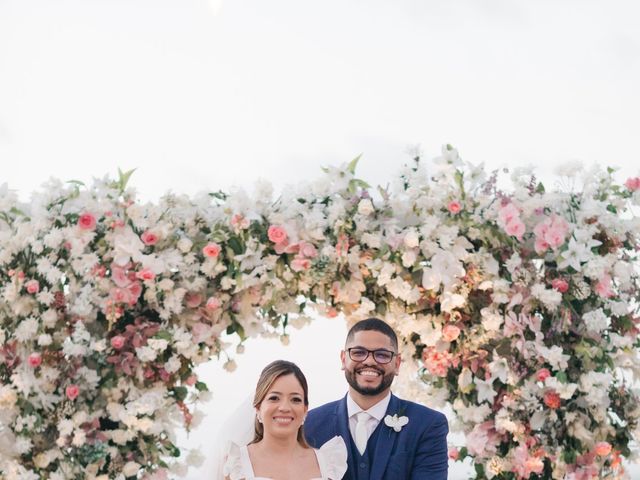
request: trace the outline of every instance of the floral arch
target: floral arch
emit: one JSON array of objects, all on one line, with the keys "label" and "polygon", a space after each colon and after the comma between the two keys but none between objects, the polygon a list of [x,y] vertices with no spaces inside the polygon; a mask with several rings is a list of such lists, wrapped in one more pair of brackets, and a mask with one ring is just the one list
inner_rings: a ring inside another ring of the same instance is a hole
[{"label": "floral arch", "polygon": [[190,426],[197,404],[209,389],[193,375],[195,366],[212,358],[229,359],[222,333],[244,337],[284,332],[291,323],[302,323],[309,308],[329,316],[341,311],[351,320],[378,314],[399,331],[410,372],[410,395],[434,406],[451,403],[468,445],[450,449],[452,458],[473,457],[478,479],[618,478],[621,457],[628,457],[640,414],[640,399],[632,387],[638,373],[639,219],[634,212],[640,200],[640,177],[618,185],[611,171],[570,172],[572,188],[549,192],[532,174],[518,170],[505,178],[461,161],[456,150],[448,145],[428,169],[419,159],[404,168],[390,188],[374,190],[354,176],[357,159],[342,168],[329,168],[319,180],[275,199],[267,187],[258,188],[253,198],[241,190],[194,197],[167,195],[156,204],[138,203],[127,185],[130,172],[115,180],[96,180],[92,186],[51,181],[25,205],[6,186],[0,189],[0,468],[3,479],[160,479],[181,468],[173,431]]}]

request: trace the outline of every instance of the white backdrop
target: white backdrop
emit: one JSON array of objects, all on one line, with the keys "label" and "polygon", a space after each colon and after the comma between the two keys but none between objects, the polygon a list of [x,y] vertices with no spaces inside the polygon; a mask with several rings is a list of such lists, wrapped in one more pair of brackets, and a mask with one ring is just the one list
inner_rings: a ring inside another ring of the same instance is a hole
[{"label": "white backdrop", "polygon": [[[133,180],[143,199],[155,200],[166,190],[188,193],[242,186],[249,188],[259,177],[272,182],[277,192],[289,184],[320,174],[320,165],[343,163],[363,152],[359,175],[373,184],[384,184],[419,144],[428,159],[437,154],[442,143],[453,143],[466,159],[494,167],[534,164],[546,175],[558,162],[574,159],[620,166],[625,174],[638,174],[640,111],[640,31],[637,27],[640,6],[636,1],[560,0],[456,0],[325,0],[318,2],[287,0],[0,0],[0,179],[25,197],[49,177],[86,180],[122,169],[138,168]],[[297,361],[309,375],[314,405],[337,397],[345,391],[337,357],[345,327],[337,320],[325,319],[293,336],[289,348],[270,341],[252,341],[233,376],[212,365],[201,370],[215,392],[202,428],[185,440],[190,447],[201,443],[206,450],[222,418],[251,390],[261,368],[272,359],[283,357]],[[202,474],[192,470],[189,479],[202,479]],[[464,478],[459,467],[449,477]],[[640,476],[640,469],[632,466],[632,475]]]}]

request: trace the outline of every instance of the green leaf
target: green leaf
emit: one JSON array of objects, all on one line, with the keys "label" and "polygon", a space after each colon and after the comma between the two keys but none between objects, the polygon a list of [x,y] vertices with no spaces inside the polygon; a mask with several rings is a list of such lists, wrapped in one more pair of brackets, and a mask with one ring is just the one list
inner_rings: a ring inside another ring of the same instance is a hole
[{"label": "green leaf", "polygon": [[77,180],[70,180],[65,183],[71,184],[77,186],[85,186],[85,183],[81,181]]},{"label": "green leaf", "polygon": [[362,156],[362,154],[361,154],[356,157],[348,164],[347,169],[351,174],[355,174],[355,172],[357,165],[359,161]]},{"label": "green leaf", "polygon": [[118,173],[119,177],[118,186],[121,192],[124,192],[129,181],[132,175],[135,171],[137,169],[134,169],[124,172],[119,168],[118,169]]},{"label": "green leaf", "polygon": [[207,387],[206,383],[198,381],[195,385],[195,387],[198,391],[202,392],[205,391],[209,391],[208,387]]},{"label": "green leaf", "polygon": [[543,183],[539,182],[536,188],[536,193],[540,193],[541,194],[545,193],[545,188],[543,184]]},{"label": "green leaf", "polygon": [[177,401],[184,401],[188,395],[188,391],[186,387],[182,386],[177,386],[173,388],[174,395]]},{"label": "green leaf", "polygon": [[565,384],[568,383],[568,379],[566,373],[567,372],[562,371],[560,372],[558,372],[555,376],[558,381]]},{"label": "green leaf", "polygon": [[154,337],[160,339],[165,340],[169,342],[171,342],[173,337],[172,336],[168,331],[162,330],[156,333]]},{"label": "green leaf", "polygon": [[245,247],[241,241],[237,237],[233,236],[228,240],[228,244],[231,249],[233,250],[234,254],[239,255],[244,253],[245,249]]}]

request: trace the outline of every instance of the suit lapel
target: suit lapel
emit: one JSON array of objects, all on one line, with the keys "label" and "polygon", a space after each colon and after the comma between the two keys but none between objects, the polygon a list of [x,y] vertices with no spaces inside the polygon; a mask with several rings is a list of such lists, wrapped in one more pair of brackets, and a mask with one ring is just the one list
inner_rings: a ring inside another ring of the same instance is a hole
[{"label": "suit lapel", "polygon": [[355,460],[351,454],[351,449],[350,445],[351,439],[351,435],[349,427],[349,423],[347,407],[347,397],[346,396],[338,403],[336,411],[337,417],[337,435],[342,437],[346,445],[348,453],[348,466],[351,472],[356,472]]},{"label": "suit lapel", "polygon": [[[378,440],[372,460],[371,475],[371,480],[378,480],[382,478],[399,432],[396,432],[386,425],[383,418],[381,422]],[[398,413],[400,405],[399,399],[392,394],[385,416]]]}]

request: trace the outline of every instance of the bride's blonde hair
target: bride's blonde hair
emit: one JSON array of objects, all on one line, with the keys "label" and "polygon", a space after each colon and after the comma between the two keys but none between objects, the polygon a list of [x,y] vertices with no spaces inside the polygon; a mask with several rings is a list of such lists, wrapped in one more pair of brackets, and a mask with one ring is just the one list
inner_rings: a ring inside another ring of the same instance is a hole
[{"label": "bride's blonde hair", "polygon": [[[306,379],[304,375],[298,366],[292,362],[281,360],[276,360],[265,367],[261,373],[260,377],[257,384],[253,403],[254,409],[259,409],[262,402],[276,380],[283,376],[293,374],[302,387],[304,395],[304,405],[308,407],[308,387]],[[264,433],[264,428],[262,423],[260,423],[256,416],[255,423],[255,434],[252,443],[256,443],[262,440]],[[301,425],[297,433],[297,440],[300,445],[306,448],[310,448],[305,439],[303,425]]]}]

